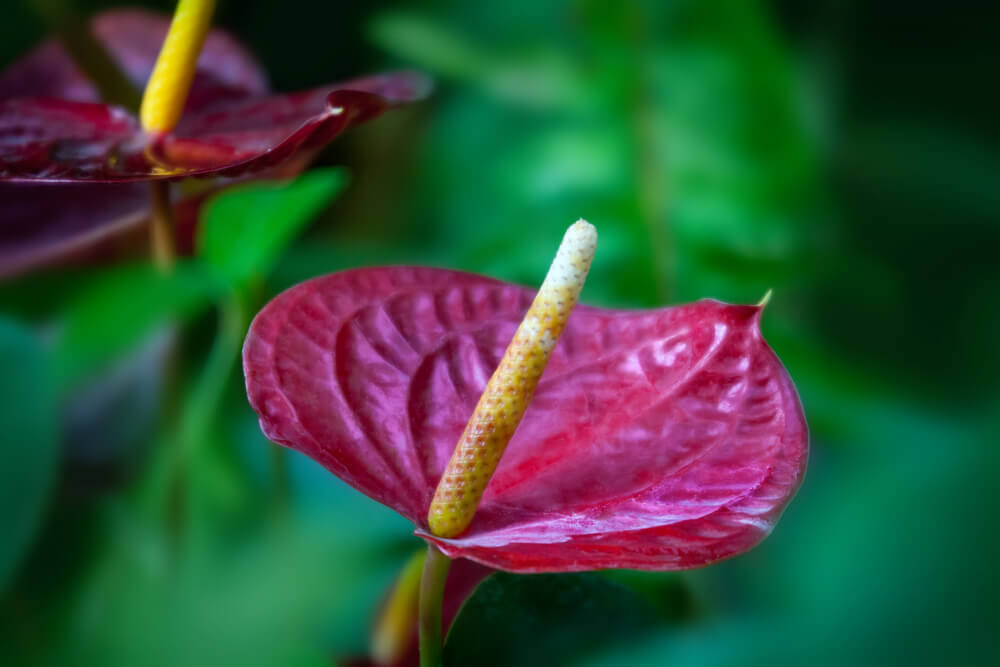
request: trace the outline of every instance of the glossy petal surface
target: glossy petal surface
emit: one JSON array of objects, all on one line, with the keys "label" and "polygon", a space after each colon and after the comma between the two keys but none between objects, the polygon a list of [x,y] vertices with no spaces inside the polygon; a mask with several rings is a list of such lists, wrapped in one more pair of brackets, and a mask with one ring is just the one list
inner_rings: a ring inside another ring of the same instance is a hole
[{"label": "glossy petal surface", "polygon": [[102,104],[45,97],[11,99],[0,103],[0,180],[41,182],[117,182],[193,176],[239,176],[271,169],[291,158],[311,155],[349,126],[371,119],[394,105],[422,97],[427,92],[427,80],[417,73],[403,72],[370,77],[293,94],[219,101],[186,114],[174,132],[156,139],[143,131],[134,117],[123,110]]},{"label": "glossy petal surface", "polygon": [[84,247],[88,247],[139,223],[147,216],[149,205],[149,188],[143,183],[131,183],[96,186],[83,184],[18,184],[0,183],[0,205],[2,209],[2,223],[0,227],[0,279],[17,274],[39,264],[65,257]]},{"label": "glossy petal surface", "polygon": [[[139,182],[104,184],[70,183],[0,183],[0,280],[53,264],[78,264],[101,263],[132,257],[148,257],[148,231],[144,226],[150,212],[149,185]],[[223,185],[223,180],[198,193],[175,196],[174,210],[177,251],[184,255],[192,254],[200,207],[206,198]]]},{"label": "glossy petal surface", "polygon": [[256,317],[243,350],[249,398],[269,439],[306,453],[353,486],[415,522],[419,534],[453,557],[466,557],[495,568],[520,572],[568,571],[607,568],[677,570],[701,566],[743,552],[765,537],[800,483],[808,454],[806,426],[794,385],[758,331],[760,308],[708,301],[651,311],[619,311],[580,306],[575,310],[469,529],[459,539],[439,539],[426,533],[426,513],[437,482],[481,392],[533,297],[531,290],[464,273],[406,267],[343,272],[306,282],[281,294]]}]

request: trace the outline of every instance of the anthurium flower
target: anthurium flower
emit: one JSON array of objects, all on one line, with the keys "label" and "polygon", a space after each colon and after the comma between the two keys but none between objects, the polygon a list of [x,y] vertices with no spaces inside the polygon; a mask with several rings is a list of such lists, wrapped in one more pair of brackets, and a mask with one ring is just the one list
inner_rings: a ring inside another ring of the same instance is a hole
[{"label": "anthurium flower", "polygon": [[730,305],[710,300],[644,312],[578,306],[572,313],[521,421],[467,529],[452,539],[433,535],[426,522],[437,484],[486,385],[536,294],[530,289],[471,274],[431,268],[397,267],[350,270],[307,281],[279,295],[255,317],[243,350],[248,395],[267,437],[310,456],[349,484],[413,521],[417,533],[451,558],[467,558],[497,569],[527,573],[617,568],[679,570],[702,566],[749,550],[769,533],[802,480],[807,456],[807,428],[794,385],[758,329],[763,306]]},{"label": "anthurium flower", "polygon": [[[119,183],[191,176],[211,177],[290,176],[300,169],[330,140],[350,126],[372,118],[394,106],[421,98],[429,88],[424,76],[411,72],[384,74],[286,95],[270,95],[266,75],[246,49],[223,31],[211,30],[206,38],[181,120],[174,131],[158,137],[143,131],[135,117],[123,109],[101,103],[97,88],[81,73],[58,41],[48,40],[0,74],[0,181],[35,184],[60,183],[62,189],[32,188],[11,194],[17,185],[4,186],[0,209],[15,229],[0,229],[0,272],[13,273],[8,267],[30,264],[34,255],[51,256],[53,249],[74,248],[144,219],[149,208],[148,191],[138,185],[127,186]],[[114,10],[96,16],[89,24],[94,35],[140,91],[149,77],[169,26],[170,18],[139,10]],[[35,201],[46,214],[31,215]],[[87,185],[103,184],[92,191]]]},{"label": "anthurium flower", "polygon": [[[269,95],[260,71],[232,39],[214,31],[206,43],[187,106],[177,128],[162,136],[153,136],[142,129],[134,116],[122,109],[86,99],[93,93],[61,59],[66,57],[53,45],[44,45],[3,76],[0,85],[0,178],[6,180],[111,182],[214,175],[235,176],[269,169],[288,159],[313,152],[349,126],[370,119],[393,106],[422,97],[428,91],[425,77],[411,72],[378,75],[291,94]],[[147,13],[114,11],[95,20],[95,32],[106,39],[110,52],[120,55],[126,70],[140,85],[149,76],[169,21]],[[33,89],[25,79],[35,76],[46,82],[41,90]],[[62,91],[72,97],[56,97]]]}]

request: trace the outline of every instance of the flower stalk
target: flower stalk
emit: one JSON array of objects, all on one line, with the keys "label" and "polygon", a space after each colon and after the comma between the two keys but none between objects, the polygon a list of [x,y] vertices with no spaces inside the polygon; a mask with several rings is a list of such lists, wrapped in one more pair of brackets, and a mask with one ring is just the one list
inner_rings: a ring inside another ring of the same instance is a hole
[{"label": "flower stalk", "polygon": [[578,299],[595,253],[597,230],[588,222],[580,219],[568,229],[539,291],[480,399],[437,486],[428,514],[428,525],[434,535],[447,538],[457,537],[466,530],[507,445],[521,421],[550,356]]},{"label": "flower stalk", "polygon": [[160,180],[151,182],[151,191],[152,206],[149,232],[150,236],[151,255],[155,266],[163,273],[170,273],[176,261],[174,212],[170,199],[170,188],[168,182]]}]

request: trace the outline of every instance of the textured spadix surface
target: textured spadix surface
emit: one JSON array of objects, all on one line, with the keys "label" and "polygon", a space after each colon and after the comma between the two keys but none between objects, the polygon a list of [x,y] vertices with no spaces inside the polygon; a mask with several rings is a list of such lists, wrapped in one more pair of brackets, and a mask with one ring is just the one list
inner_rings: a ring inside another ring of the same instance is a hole
[{"label": "textured spadix surface", "polygon": [[758,330],[760,308],[708,301],[651,311],[620,311],[577,306],[468,530],[456,539],[439,539],[426,532],[426,514],[435,486],[482,391],[534,296],[532,290],[469,274],[433,269],[402,267],[348,271],[308,281],[279,295],[255,319],[243,349],[248,395],[268,438],[307,454],[353,486],[415,522],[419,534],[449,554],[510,571],[543,572],[614,568],[676,570],[701,566],[743,552],[765,537],[802,480],[807,456],[807,430],[794,385]]},{"label": "textured spadix surface", "polygon": [[[214,30],[208,37],[181,122],[174,131],[158,138],[145,133],[130,112],[97,101],[95,91],[56,43],[46,43],[0,75],[0,179],[55,182],[76,181],[107,182],[213,175],[238,176],[272,168],[290,158],[312,153],[349,126],[371,118],[396,105],[424,97],[430,88],[425,76],[409,71],[378,75],[290,94],[268,95],[266,79],[243,48],[223,33]],[[93,21],[93,31],[140,89],[148,78],[169,22],[168,18],[134,10],[103,14]]]}]

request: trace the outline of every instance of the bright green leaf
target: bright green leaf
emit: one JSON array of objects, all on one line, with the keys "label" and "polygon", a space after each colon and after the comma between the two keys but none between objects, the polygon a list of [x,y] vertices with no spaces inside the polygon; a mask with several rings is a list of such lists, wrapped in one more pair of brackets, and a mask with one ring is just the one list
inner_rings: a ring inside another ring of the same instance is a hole
[{"label": "bright green leaf", "polygon": [[288,184],[256,183],[228,190],[211,201],[200,227],[198,245],[200,256],[219,273],[226,282],[236,288],[267,275],[281,255],[305,227],[347,184],[347,174],[342,168],[314,169]]},{"label": "bright green leaf", "polygon": [[214,300],[220,293],[220,284],[198,264],[191,262],[177,264],[167,275],[149,264],[117,267],[106,272],[94,280],[69,305],[62,321],[55,346],[55,369],[61,388],[71,387],[122,353],[134,347],[155,329],[177,319],[189,317]]},{"label": "bright green leaf", "polygon": [[4,440],[0,448],[0,569],[0,593],[4,590],[31,543],[42,517],[57,469],[58,449],[57,409],[48,366],[41,346],[32,333],[13,321],[0,319],[0,430]]}]

